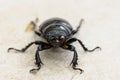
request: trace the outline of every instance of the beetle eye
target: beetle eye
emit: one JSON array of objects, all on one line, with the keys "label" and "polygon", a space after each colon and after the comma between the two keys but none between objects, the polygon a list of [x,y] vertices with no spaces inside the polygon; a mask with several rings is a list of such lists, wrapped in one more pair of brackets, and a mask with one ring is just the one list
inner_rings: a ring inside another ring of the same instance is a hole
[{"label": "beetle eye", "polygon": [[65,38],[65,36],[61,36],[60,39],[60,40],[64,40]]}]

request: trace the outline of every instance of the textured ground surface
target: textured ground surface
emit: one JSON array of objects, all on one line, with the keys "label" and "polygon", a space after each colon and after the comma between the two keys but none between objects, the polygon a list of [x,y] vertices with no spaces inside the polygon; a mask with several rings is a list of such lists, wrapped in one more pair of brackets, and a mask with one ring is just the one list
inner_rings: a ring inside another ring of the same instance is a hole
[{"label": "textured ground surface", "polygon": [[[1,0],[0,3],[0,80],[120,80],[120,35],[120,4],[119,6],[120,1],[118,0],[58,0],[60,1],[54,0],[19,0]],[[97,50],[97,51],[90,53],[85,53],[81,47],[77,42],[72,45],[75,45],[78,52],[79,58],[78,63],[79,63],[78,67],[80,67],[84,69],[84,73],[80,75],[78,71],[74,71],[69,65],[72,59],[73,53],[69,51],[63,50],[62,49],[56,50],[53,49],[41,52],[41,57],[44,64],[41,69],[37,74],[31,74],[30,75],[29,70],[35,67],[34,62],[34,58],[36,47],[35,45],[30,48],[24,53],[17,53],[13,52],[7,53],[7,48],[12,47],[18,48],[22,48],[26,45],[32,41],[39,40],[37,39],[43,40],[32,33],[34,32],[25,32],[25,29],[28,24],[31,20],[35,20],[36,16],[40,19],[39,24],[41,23],[45,20],[52,17],[59,17],[63,18],[67,20],[72,24],[74,29],[75,29],[79,22],[81,18],[84,18],[85,20],[78,34],[74,36],[82,40],[85,45],[90,49],[91,49],[98,45],[102,48],[102,51]]]}]

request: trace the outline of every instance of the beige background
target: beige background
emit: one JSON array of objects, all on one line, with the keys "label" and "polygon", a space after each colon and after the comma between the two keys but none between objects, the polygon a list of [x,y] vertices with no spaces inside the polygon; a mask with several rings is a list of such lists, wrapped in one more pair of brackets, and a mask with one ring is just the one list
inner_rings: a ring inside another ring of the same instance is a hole
[{"label": "beige background", "polygon": [[[120,1],[118,0],[0,0],[0,80],[120,80]],[[95,52],[89,53],[85,53],[81,47],[77,42],[72,45],[75,45],[78,52],[79,58],[78,63],[79,63],[78,67],[82,68],[84,71],[84,73],[80,75],[78,71],[74,71],[69,65],[72,59],[73,54],[72,52],[61,49],[55,50],[53,49],[40,52],[42,60],[44,64],[41,69],[37,74],[31,74],[30,75],[29,70],[35,67],[34,62],[34,58],[36,47],[37,46],[33,46],[24,53],[17,53],[13,52],[7,53],[7,49],[10,47],[13,47],[21,49],[22,48],[26,45],[32,41],[39,40],[43,40],[42,39],[35,35],[34,35],[32,31],[28,32],[25,32],[25,29],[28,24],[31,20],[35,20],[37,16],[40,20],[38,25],[39,25],[45,20],[52,17],[60,17],[65,19],[69,21],[73,27],[75,29],[79,23],[80,19],[83,18],[85,20],[78,34],[74,35],[79,39],[81,39],[86,46],[90,49],[94,48],[94,47],[99,45],[102,49],[102,51],[96,50]]]}]

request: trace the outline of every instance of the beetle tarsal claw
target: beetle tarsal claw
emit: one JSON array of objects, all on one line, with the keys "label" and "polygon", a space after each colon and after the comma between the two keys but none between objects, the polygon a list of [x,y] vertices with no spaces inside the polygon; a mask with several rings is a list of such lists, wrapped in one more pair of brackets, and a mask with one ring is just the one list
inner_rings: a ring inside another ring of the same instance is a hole
[{"label": "beetle tarsal claw", "polygon": [[31,69],[30,72],[31,73],[37,73],[37,71],[41,68],[39,67],[35,69]]}]

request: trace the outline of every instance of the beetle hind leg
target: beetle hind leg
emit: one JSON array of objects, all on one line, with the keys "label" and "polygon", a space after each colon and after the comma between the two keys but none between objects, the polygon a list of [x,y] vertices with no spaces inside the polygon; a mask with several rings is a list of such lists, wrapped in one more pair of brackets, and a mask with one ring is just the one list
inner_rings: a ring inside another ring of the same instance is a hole
[{"label": "beetle hind leg", "polygon": [[85,20],[83,19],[81,19],[79,24],[76,30],[73,30],[72,33],[73,35],[77,33],[79,30],[81,26],[83,21]]},{"label": "beetle hind leg", "polygon": [[31,21],[27,27],[25,31],[34,31],[35,34],[39,36],[41,36],[41,33],[37,31],[36,30],[37,24],[39,20],[40,19],[36,18],[35,21]]}]

